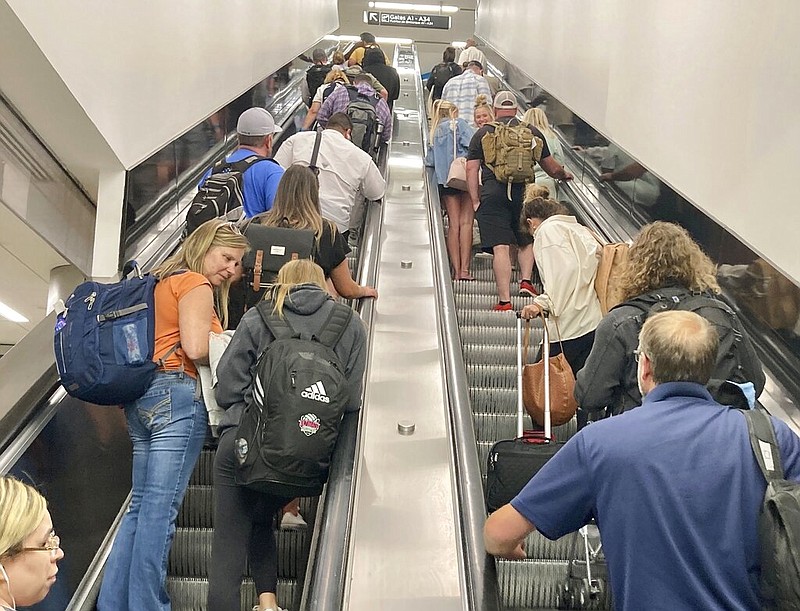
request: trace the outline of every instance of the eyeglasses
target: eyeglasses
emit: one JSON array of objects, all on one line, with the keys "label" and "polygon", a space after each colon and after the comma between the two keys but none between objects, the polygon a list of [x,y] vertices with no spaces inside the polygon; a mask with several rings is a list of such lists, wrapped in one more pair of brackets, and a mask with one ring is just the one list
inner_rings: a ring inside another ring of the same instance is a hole
[{"label": "eyeglasses", "polygon": [[634,358],[637,363],[639,362],[642,355],[646,355],[644,352],[637,348],[633,352]]},{"label": "eyeglasses", "polygon": [[60,538],[52,531],[43,547],[24,547],[20,550],[21,552],[30,551],[49,551],[51,558],[55,558],[60,547]]}]

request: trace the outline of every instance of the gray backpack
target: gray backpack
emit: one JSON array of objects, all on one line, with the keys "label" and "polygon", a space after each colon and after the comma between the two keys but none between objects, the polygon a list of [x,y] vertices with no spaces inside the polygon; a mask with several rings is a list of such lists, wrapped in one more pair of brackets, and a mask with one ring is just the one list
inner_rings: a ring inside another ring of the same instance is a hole
[{"label": "gray backpack", "polygon": [[800,484],[785,479],[781,461],[780,451],[771,421],[765,413],[754,410],[742,410],[747,421],[752,450],[767,482],[767,487],[758,524],[761,558],[761,570],[760,585],[763,608],[778,611],[800,610]]},{"label": "gray backpack", "polygon": [[351,140],[354,144],[372,156],[378,147],[378,137],[381,130],[381,125],[377,115],[376,107],[380,98],[378,94],[371,96],[366,95],[358,91],[357,87],[347,86],[348,95],[350,100],[345,111],[353,125]]}]

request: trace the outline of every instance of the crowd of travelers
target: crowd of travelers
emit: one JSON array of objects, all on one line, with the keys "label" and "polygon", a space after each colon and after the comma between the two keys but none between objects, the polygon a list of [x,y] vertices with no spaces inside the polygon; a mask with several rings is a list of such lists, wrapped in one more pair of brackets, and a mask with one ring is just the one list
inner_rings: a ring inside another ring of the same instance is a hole
[{"label": "crowd of travelers", "polygon": [[[484,532],[487,553],[514,559],[525,558],[524,539],[535,529],[551,540],[577,530],[593,518],[600,527],[616,609],[759,609],[765,598],[759,587],[759,514],[767,485],[751,446],[748,419],[730,404],[752,410],[766,380],[752,344],[733,311],[721,300],[715,266],[682,226],[660,221],[645,226],[630,245],[627,261],[619,270],[622,302],[604,314],[595,284],[603,247],[556,196],[557,181],[573,179],[563,164],[559,141],[540,108],[531,109],[519,120],[519,102],[511,91],[493,92],[482,74],[486,59],[472,38],[455,63],[455,49],[448,47],[427,81],[432,107],[428,156],[449,221],[447,244],[454,280],[471,282],[472,226],[477,218],[483,248],[490,252],[498,299],[493,311],[511,311],[512,249],[519,269],[518,293],[531,299],[518,314],[525,319],[545,315],[576,378],[579,430],[509,503],[488,517]],[[364,201],[381,199],[387,186],[370,152],[352,141],[355,125],[349,106],[355,99],[372,107],[382,128],[375,135],[385,142],[392,136],[391,104],[399,96],[399,79],[372,35],[366,32],[352,53],[332,57],[316,49],[307,79],[308,129],[317,121],[321,129],[296,133],[271,157],[277,126],[269,112],[257,106],[242,113],[237,123],[238,147],[223,163],[241,173],[243,224],[216,217],[199,224],[155,271],[154,377],[141,397],[123,406],[133,447],[133,493],[107,561],[97,606],[99,610],[170,609],[165,574],[178,511],[207,435],[208,415],[198,380],[198,365],[209,362],[209,336],[237,328],[217,366],[216,404],[223,410],[214,465],[214,529],[208,596],[209,611],[239,609],[241,577],[248,566],[259,598],[255,611],[278,611],[275,517],[296,507],[296,488],[287,482],[253,485],[253,453],[243,427],[255,405],[264,406],[265,362],[278,371],[290,340],[321,344],[334,371],[324,385],[291,368],[291,387],[306,400],[337,403],[343,412],[359,410],[366,359],[366,332],[360,318],[334,298],[378,298],[375,288],[356,284],[347,265],[348,238],[360,232]],[[55,580],[63,554],[43,497],[26,483],[0,477],[0,609],[5,611],[42,601]],[[286,262],[269,284],[262,302],[246,311],[228,311],[232,296],[244,284],[243,257],[254,247],[243,233],[251,225],[312,232],[312,255]],[[800,482],[800,439],[784,422],[770,417],[778,449],[773,458],[789,481]],[[539,172],[508,178],[498,159],[506,127],[521,135]],[[309,437],[326,424],[310,412],[293,421]],[[451,165],[464,158],[462,186],[449,186]],[[204,175],[200,189],[218,173],[217,165]],[[532,282],[534,264],[541,280],[541,293]],[[243,467],[252,479],[243,486]],[[335,426],[327,441],[335,444]]]}]

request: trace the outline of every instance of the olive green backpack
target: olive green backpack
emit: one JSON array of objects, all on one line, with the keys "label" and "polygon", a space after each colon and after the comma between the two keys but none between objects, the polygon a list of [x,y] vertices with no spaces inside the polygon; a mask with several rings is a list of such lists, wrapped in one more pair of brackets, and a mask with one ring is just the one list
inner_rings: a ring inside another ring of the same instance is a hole
[{"label": "olive green backpack", "polygon": [[501,122],[493,122],[494,131],[487,132],[481,139],[485,165],[494,173],[497,182],[508,183],[508,196],[511,200],[511,184],[530,183],[534,181],[534,166],[539,161],[543,148],[543,143],[541,139],[534,136],[527,123],[522,122],[512,125]]}]

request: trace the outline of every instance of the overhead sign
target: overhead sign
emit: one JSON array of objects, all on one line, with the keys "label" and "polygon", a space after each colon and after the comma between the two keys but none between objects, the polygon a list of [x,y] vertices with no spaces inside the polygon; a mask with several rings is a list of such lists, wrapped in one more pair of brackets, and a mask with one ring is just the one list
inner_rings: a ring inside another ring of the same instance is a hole
[{"label": "overhead sign", "polygon": [[373,11],[366,11],[366,22],[370,25],[417,27],[432,29],[450,29],[451,25],[451,16],[416,14],[392,13]]}]

